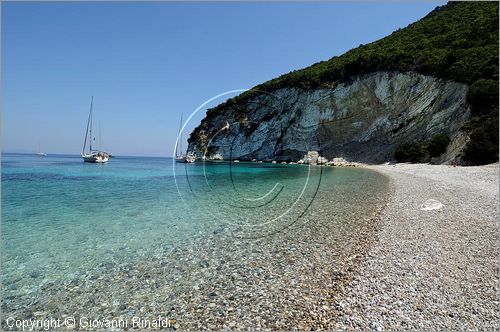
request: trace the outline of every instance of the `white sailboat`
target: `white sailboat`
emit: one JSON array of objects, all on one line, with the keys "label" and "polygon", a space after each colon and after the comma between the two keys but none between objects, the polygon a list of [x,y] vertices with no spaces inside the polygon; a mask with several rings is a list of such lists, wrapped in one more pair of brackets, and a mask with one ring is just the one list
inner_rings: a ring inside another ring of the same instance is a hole
[{"label": "white sailboat", "polygon": [[[93,118],[93,97],[92,97],[86,132],[82,153],[82,157],[85,162],[100,163],[106,163],[109,159],[109,154],[101,150],[99,145],[99,150],[92,150],[92,142],[96,139],[92,136]],[[87,144],[87,138],[89,142],[89,149],[87,153],[85,151]],[[100,146],[100,141],[99,144]]]},{"label": "white sailboat", "polygon": [[182,127],[183,123],[182,112],[181,114],[181,121],[179,131],[179,139],[177,143],[176,150],[176,157],[175,155],[176,162],[181,163],[194,163],[196,159],[195,155],[191,153],[186,154],[186,155],[182,154]]},{"label": "white sailboat", "polygon": [[38,147],[38,152],[35,154],[42,157],[44,156],[47,156],[47,154],[43,152],[41,152],[40,143]]}]

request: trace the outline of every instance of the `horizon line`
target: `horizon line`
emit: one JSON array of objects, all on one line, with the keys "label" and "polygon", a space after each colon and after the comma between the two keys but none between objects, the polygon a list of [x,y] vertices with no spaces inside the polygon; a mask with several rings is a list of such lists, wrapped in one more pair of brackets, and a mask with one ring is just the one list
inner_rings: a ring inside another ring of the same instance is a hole
[{"label": "horizon line", "polygon": [[[174,158],[170,155],[139,155],[117,154],[112,154],[113,157],[137,157],[158,158]],[[29,155],[35,155],[38,153],[36,152],[17,152],[5,151],[1,151],[0,153],[3,154],[8,154]],[[81,155],[80,154],[68,153],[50,153],[44,152],[49,156],[53,155],[58,156],[76,156],[80,157]]]}]

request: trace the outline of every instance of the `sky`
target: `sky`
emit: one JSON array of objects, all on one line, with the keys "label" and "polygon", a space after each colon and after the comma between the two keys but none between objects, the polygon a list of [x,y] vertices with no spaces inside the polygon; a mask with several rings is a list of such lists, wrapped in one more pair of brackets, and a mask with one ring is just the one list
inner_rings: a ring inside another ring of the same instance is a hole
[{"label": "sky", "polygon": [[[116,155],[172,156],[182,114],[185,119],[210,98],[229,91],[249,88],[280,75],[341,54],[353,48],[376,40],[423,17],[442,2],[313,2],[309,3],[289,2],[262,3],[240,2],[186,3],[168,2],[1,2],[2,151],[31,153],[40,150],[47,153],[79,154],[82,150],[91,96],[94,100],[95,134],[100,124],[102,149]],[[238,93],[230,93],[216,99],[200,110],[186,125],[183,135],[183,149],[187,147],[186,139],[192,129],[198,125],[207,107],[213,106]]]}]

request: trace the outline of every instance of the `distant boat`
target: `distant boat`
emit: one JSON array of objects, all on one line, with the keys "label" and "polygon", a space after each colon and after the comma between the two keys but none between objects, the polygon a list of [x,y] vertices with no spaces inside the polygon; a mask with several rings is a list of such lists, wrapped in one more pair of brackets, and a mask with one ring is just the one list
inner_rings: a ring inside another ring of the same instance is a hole
[{"label": "distant boat", "polygon": [[196,156],[194,154],[190,153],[185,156],[185,162],[188,163],[194,163],[196,160]]},{"label": "distant boat", "polygon": [[40,145],[39,143],[38,153],[37,151],[36,155],[41,156],[47,156],[47,154],[43,152],[41,152]]},{"label": "distant boat", "polygon": [[182,127],[183,123],[182,112],[181,114],[181,120],[179,130],[179,139],[177,143],[176,150],[176,157],[175,155],[176,162],[181,163],[194,163],[196,159],[195,155],[191,153],[189,153],[185,155],[182,153]]},{"label": "distant boat", "polygon": [[[98,163],[106,163],[109,159],[109,155],[107,152],[101,151],[100,146],[99,147],[99,150],[92,150],[92,142],[95,141],[95,137],[92,136],[93,118],[93,97],[92,97],[86,132],[82,153],[82,157],[85,162]],[[89,149],[87,153],[85,151],[87,144],[87,139],[89,142]],[[99,139],[99,145],[100,145],[100,137]]]}]

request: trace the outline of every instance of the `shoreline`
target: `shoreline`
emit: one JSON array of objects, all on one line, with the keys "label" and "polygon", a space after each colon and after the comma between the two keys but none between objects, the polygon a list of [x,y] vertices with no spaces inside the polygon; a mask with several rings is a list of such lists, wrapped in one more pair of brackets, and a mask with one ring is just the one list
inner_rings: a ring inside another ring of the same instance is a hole
[{"label": "shoreline", "polygon": [[[497,330],[499,326],[499,274],[498,255],[499,251],[498,194],[498,163],[484,166],[456,167],[446,165],[408,164],[363,165],[390,178],[392,190],[388,202],[381,215],[380,226],[370,249],[360,260],[359,265],[336,298],[337,318],[335,330],[357,329],[366,330],[438,329],[464,329]],[[445,204],[441,209],[425,211],[420,209],[427,199],[434,199]]]}]

